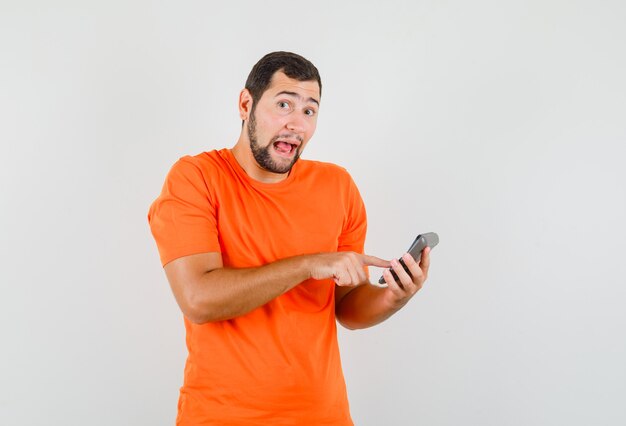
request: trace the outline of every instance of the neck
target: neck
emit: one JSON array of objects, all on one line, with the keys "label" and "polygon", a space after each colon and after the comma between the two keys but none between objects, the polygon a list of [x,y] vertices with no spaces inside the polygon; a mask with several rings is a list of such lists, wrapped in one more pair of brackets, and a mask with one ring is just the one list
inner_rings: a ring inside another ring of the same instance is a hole
[{"label": "neck", "polygon": [[286,179],[289,175],[289,173],[277,173],[271,172],[261,167],[257,162],[252,152],[249,139],[243,130],[236,144],[231,151],[239,164],[241,166],[248,176],[257,181],[265,183],[277,183]]}]

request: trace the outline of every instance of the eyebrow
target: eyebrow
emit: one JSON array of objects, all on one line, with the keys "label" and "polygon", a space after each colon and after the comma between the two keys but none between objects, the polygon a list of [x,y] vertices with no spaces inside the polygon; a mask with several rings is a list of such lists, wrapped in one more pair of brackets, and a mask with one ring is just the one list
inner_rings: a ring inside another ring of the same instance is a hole
[{"label": "eyebrow", "polygon": [[[281,95],[288,95],[296,97],[302,99],[302,95],[301,97],[298,93],[290,91],[281,91],[274,96],[277,97]],[[307,101],[312,102],[318,105],[319,107],[319,101],[312,97],[308,97]]]}]

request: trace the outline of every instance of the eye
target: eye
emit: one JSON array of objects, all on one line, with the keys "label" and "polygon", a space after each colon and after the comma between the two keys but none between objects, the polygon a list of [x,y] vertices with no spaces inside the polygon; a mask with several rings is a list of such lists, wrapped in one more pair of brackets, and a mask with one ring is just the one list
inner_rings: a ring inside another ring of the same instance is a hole
[{"label": "eye", "polygon": [[315,115],[316,111],[313,109],[308,108],[308,109],[305,110],[305,114],[309,116],[311,116]]},{"label": "eye", "polygon": [[288,109],[290,108],[290,104],[288,102],[284,101],[281,101],[277,104],[280,109]]}]

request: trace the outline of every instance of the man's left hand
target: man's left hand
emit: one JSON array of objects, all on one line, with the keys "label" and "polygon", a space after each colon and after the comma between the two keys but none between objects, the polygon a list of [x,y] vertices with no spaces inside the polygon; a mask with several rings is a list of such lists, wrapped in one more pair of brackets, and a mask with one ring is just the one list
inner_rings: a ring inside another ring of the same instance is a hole
[{"label": "man's left hand", "polygon": [[387,284],[387,295],[388,301],[394,309],[398,309],[405,305],[422,287],[427,278],[430,261],[430,248],[428,247],[422,251],[420,262],[416,262],[411,255],[407,253],[401,256],[411,275],[408,274],[397,259],[391,260],[391,266],[398,277],[397,281],[388,269],[384,269],[383,276]]}]

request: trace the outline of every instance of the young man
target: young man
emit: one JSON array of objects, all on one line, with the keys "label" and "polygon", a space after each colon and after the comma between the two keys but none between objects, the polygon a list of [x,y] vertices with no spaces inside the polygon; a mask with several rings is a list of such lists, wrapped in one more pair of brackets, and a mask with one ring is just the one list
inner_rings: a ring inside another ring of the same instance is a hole
[{"label": "young man", "polygon": [[[256,425],[261,424],[352,425],[337,343],[336,320],[350,329],[369,327],[382,321],[401,308],[422,286],[428,273],[429,257],[427,248],[419,265],[408,254],[403,257],[412,278],[395,259],[390,262],[363,253],[367,216],[359,193],[348,173],[337,165],[298,159],[315,130],[321,95],[321,80],[317,68],[300,55],[278,51],[264,56],[253,68],[239,97],[239,112],[244,125],[235,147],[181,158],[169,172],[161,194],[150,208],[149,221],[170,286],[185,318],[189,354],[179,401],[177,425]],[[383,273],[389,287],[382,288],[369,285],[366,266],[393,267],[399,282],[387,270]]]}]

